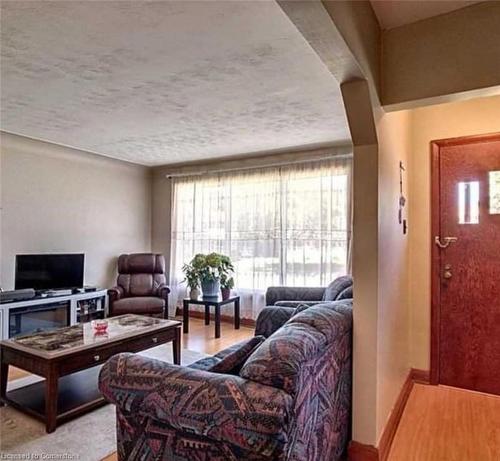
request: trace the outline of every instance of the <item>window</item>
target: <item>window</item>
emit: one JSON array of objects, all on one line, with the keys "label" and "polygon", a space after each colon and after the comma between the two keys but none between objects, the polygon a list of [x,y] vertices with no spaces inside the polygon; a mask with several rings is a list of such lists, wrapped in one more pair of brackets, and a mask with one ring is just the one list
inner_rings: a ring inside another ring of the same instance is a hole
[{"label": "window", "polygon": [[350,239],[351,179],[351,158],[342,157],[326,161],[257,170],[226,173],[215,175],[174,179],[171,284],[174,294],[174,303],[185,294],[185,288],[180,282],[183,278],[181,267],[197,253],[219,252],[231,256],[236,269],[235,278],[236,288],[242,299],[242,317],[255,318],[264,303],[265,290],[271,285],[325,286],[335,277],[347,272]]},{"label": "window", "polygon": [[489,171],[489,214],[500,214],[500,171]]},{"label": "window", "polygon": [[479,223],[479,181],[473,181],[471,182],[459,182],[458,187],[458,200],[459,220],[459,224],[475,224]]}]

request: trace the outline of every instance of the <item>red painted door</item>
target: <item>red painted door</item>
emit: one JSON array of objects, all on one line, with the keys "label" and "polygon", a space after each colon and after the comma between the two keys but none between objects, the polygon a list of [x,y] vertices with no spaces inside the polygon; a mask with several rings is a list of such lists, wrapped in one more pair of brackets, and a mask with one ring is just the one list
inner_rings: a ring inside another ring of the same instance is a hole
[{"label": "red painted door", "polygon": [[437,143],[438,156],[433,160],[439,169],[439,204],[433,204],[439,208],[437,236],[440,240],[434,241],[436,257],[433,262],[436,266],[434,273],[437,280],[439,304],[438,326],[438,381],[443,384],[490,393],[500,394],[500,135],[444,141]]}]

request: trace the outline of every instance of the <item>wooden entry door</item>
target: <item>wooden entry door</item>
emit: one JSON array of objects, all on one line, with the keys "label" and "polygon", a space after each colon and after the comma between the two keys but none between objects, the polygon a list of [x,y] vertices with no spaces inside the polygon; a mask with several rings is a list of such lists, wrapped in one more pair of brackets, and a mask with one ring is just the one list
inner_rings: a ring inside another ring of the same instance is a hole
[{"label": "wooden entry door", "polygon": [[500,394],[500,134],[493,135],[437,141],[432,143],[432,236],[433,242],[432,281],[431,382],[496,394]]}]

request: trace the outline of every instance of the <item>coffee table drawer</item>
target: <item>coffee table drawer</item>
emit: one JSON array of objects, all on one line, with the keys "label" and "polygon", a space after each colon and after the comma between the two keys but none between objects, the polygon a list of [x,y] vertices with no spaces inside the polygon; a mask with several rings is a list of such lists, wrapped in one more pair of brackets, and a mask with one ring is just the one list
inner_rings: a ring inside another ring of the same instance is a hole
[{"label": "coffee table drawer", "polygon": [[135,338],[128,338],[122,342],[108,344],[102,346],[84,350],[69,357],[65,357],[61,362],[59,366],[60,371],[60,375],[65,375],[71,373],[104,363],[106,361],[115,354],[126,352],[138,352],[172,341],[175,335],[173,330],[151,333]]}]

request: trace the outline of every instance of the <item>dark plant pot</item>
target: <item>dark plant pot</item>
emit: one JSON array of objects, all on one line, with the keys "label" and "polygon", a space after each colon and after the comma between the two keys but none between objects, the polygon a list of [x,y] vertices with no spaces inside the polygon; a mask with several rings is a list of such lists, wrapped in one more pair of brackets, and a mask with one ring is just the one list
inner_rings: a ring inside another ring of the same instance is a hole
[{"label": "dark plant pot", "polygon": [[229,299],[229,298],[231,294],[231,289],[229,288],[221,288],[222,299],[225,300]]},{"label": "dark plant pot", "polygon": [[220,287],[220,281],[221,280],[218,279],[211,281],[203,281],[201,282],[201,286],[202,292],[204,297],[215,297],[219,295]]}]

